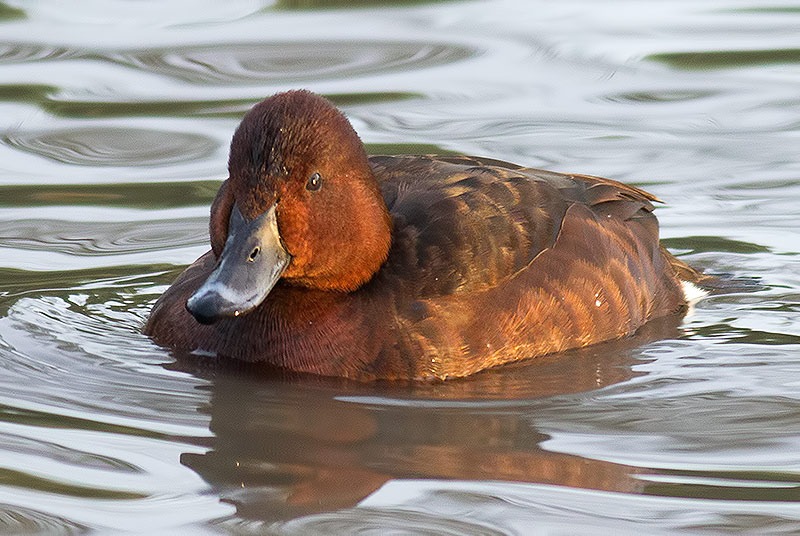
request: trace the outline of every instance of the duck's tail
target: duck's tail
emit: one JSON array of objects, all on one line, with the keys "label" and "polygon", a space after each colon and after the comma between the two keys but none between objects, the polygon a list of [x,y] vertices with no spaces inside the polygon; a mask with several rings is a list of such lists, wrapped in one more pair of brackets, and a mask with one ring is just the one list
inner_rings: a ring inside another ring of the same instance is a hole
[{"label": "duck's tail", "polygon": [[674,272],[681,281],[688,282],[700,287],[710,287],[709,290],[714,287],[720,278],[706,274],[690,265],[684,261],[674,256],[662,245],[661,248],[663,254],[671,266]]},{"label": "duck's tail", "polygon": [[733,292],[757,290],[760,286],[756,281],[747,279],[739,279],[729,276],[717,276],[707,274],[674,256],[662,245],[661,250],[678,278],[681,282],[686,300],[691,304],[711,294],[721,294]]}]

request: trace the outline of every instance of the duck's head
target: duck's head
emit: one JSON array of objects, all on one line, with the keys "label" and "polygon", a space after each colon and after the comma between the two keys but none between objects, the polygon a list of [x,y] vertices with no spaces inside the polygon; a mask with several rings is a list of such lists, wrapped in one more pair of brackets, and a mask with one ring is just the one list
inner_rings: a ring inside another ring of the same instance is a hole
[{"label": "duck's head", "polygon": [[388,212],[359,138],[346,118],[326,99],[306,91],[291,91],[277,94],[257,104],[244,117],[232,139],[228,168],[230,177],[222,186],[212,206],[210,224],[211,245],[218,262],[208,279],[187,301],[187,309],[200,323],[209,323],[222,318],[246,313],[262,303],[280,278],[290,284],[320,290],[345,292],[355,290],[370,279],[387,257],[391,238],[391,224]]}]

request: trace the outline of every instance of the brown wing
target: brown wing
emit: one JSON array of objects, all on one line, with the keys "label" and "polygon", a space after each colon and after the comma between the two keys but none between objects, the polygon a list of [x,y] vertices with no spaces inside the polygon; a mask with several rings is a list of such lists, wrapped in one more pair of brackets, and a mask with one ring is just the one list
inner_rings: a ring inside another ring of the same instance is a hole
[{"label": "brown wing", "polygon": [[444,377],[462,376],[499,364],[589,345],[630,335],[649,320],[680,311],[686,305],[678,281],[659,245],[650,235],[650,229],[634,220],[627,220],[595,214],[589,205],[573,203],[565,215],[555,244],[541,252],[524,268],[499,285],[481,291],[423,298],[407,310],[403,332],[408,334],[408,354],[426,356],[417,361],[416,377]]},{"label": "brown wing", "polygon": [[570,175],[522,167],[494,160],[468,157],[373,156],[370,160],[381,182],[382,191],[394,221],[393,249],[385,270],[413,282],[419,297],[490,288],[528,266],[538,254],[554,245],[568,208],[576,203],[586,206],[599,216],[619,218],[623,221],[635,220],[657,241],[658,225],[652,211],[655,197],[637,188],[607,179],[580,175]]}]

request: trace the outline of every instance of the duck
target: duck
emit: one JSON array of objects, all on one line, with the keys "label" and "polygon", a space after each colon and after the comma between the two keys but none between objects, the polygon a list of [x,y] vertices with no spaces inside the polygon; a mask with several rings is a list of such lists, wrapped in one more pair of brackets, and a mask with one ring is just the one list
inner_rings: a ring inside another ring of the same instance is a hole
[{"label": "duck", "polygon": [[369,155],[348,119],[328,99],[303,89],[271,95],[248,110],[231,139],[227,179],[223,181],[209,210],[210,250],[183,271],[153,306],[143,331],[162,346],[219,360],[266,364],[283,370],[359,380],[441,380],[468,376],[488,368],[631,336],[648,321],[687,312],[687,288],[697,288],[705,275],[669,253],[659,241],[659,224],[653,212],[657,198],[644,190],[611,179],[535,169],[483,157],[420,155]]}]

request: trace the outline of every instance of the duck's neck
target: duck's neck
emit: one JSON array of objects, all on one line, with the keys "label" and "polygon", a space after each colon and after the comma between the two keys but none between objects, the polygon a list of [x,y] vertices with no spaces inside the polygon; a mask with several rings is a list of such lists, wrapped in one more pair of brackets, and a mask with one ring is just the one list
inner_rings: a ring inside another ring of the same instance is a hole
[{"label": "duck's neck", "polygon": [[358,289],[373,277],[387,259],[391,245],[392,225],[389,213],[380,191],[370,171],[369,180],[359,180],[342,205],[348,208],[337,215],[338,225],[331,229],[317,230],[326,244],[316,244],[320,246],[314,251],[313,262],[294,273],[290,271],[284,277],[288,283],[316,290],[349,292]]},{"label": "duck's neck", "polygon": [[371,279],[387,259],[391,245],[392,235],[392,221],[382,195],[374,179],[367,185],[370,194],[364,196],[360,205],[353,213],[353,234],[349,239],[352,249],[353,261],[351,265],[352,270],[348,271],[349,276],[341,281],[344,288],[357,288]]}]

